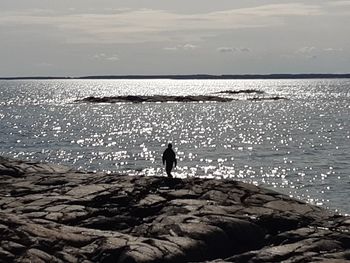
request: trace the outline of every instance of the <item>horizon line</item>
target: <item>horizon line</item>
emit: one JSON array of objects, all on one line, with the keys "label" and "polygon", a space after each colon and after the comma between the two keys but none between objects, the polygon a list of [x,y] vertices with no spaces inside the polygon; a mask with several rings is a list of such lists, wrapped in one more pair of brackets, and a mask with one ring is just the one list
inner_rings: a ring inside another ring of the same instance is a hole
[{"label": "horizon line", "polygon": [[44,80],[65,79],[69,80],[80,79],[180,79],[178,80],[185,79],[299,79],[305,79],[328,78],[350,78],[350,73],[273,73],[271,74],[207,74],[139,74],[131,75],[133,74],[117,75],[93,75],[69,77],[70,76],[27,76],[5,77],[0,77],[0,80]]}]

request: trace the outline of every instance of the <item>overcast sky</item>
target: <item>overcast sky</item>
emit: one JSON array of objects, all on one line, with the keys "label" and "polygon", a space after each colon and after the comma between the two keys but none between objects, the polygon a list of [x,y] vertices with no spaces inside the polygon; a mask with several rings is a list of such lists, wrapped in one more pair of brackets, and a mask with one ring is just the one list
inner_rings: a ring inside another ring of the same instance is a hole
[{"label": "overcast sky", "polygon": [[0,76],[64,76],[140,74],[185,74],[206,73],[210,74],[279,73],[350,73],[350,0],[307,0],[301,1],[275,0],[134,0],[0,0]]}]

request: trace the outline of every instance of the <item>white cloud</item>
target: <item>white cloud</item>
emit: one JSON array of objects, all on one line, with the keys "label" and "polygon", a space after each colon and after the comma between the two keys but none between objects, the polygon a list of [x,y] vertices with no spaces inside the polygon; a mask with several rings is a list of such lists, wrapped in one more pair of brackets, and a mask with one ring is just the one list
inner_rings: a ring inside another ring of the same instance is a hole
[{"label": "white cloud", "polygon": [[312,54],[325,52],[330,53],[341,52],[344,50],[341,48],[335,48],[331,47],[325,48],[319,48],[312,46],[307,46],[305,47],[299,48],[295,53],[299,54],[303,54],[308,55]]},{"label": "white cloud", "polygon": [[172,47],[167,47],[163,48],[164,50],[171,51],[185,50],[185,51],[197,49],[198,47],[197,45],[189,44],[185,44],[183,45],[179,45]]},{"label": "white cloud", "polygon": [[350,1],[344,1],[340,0],[342,1],[332,1],[327,4],[331,6],[342,7],[346,7],[350,6]]},{"label": "white cloud", "polygon": [[163,50],[170,51],[177,51],[178,49],[178,47],[166,47],[162,49],[165,49]]},{"label": "white cloud", "polygon": [[169,41],[169,39],[186,42],[201,40],[202,37],[208,35],[214,35],[226,30],[249,28],[274,27],[284,25],[286,17],[305,16],[314,16],[321,15],[323,12],[319,6],[299,3],[286,3],[284,4],[276,4],[264,5],[248,8],[243,8],[195,14],[182,14],[163,10],[141,9],[133,10],[127,9],[112,11],[104,14],[98,13],[81,13],[57,14],[52,11],[38,10],[23,12],[12,13],[0,12],[0,25],[7,26],[39,27],[48,26],[47,32],[42,33],[60,34],[65,36],[65,42],[82,43],[136,43],[160,41]]},{"label": "white cloud", "polygon": [[296,52],[296,53],[307,54],[311,53],[317,50],[316,49],[316,48],[312,46],[308,47],[310,46],[306,46],[306,47],[299,48]]},{"label": "white cloud", "polygon": [[119,59],[119,57],[115,55],[109,57],[107,57],[106,60],[113,61],[118,61]]},{"label": "white cloud", "polygon": [[95,54],[93,57],[93,59],[99,60],[112,61],[119,61],[119,56],[115,54],[109,55],[108,55],[104,53],[98,53],[100,54]]},{"label": "white cloud", "polygon": [[251,49],[246,47],[221,47],[217,48],[217,51],[221,53],[239,52],[251,52]]},{"label": "white cloud", "polygon": [[341,48],[326,48],[324,49],[323,50],[323,51],[328,52],[341,52],[344,50]]},{"label": "white cloud", "polygon": [[197,46],[195,45],[189,44],[185,44],[185,46],[184,44],[182,48],[185,50],[192,50],[197,48]]},{"label": "white cloud", "polygon": [[299,3],[287,3],[285,4],[272,4],[262,5],[257,7],[247,8],[237,9],[237,13],[244,15],[263,16],[303,16],[320,15],[324,13],[319,5],[311,5]]},{"label": "white cloud", "polygon": [[235,52],[236,50],[236,48],[228,47],[220,47],[216,49],[218,50],[217,51],[221,53],[226,53]]},{"label": "white cloud", "polygon": [[248,48],[244,47],[246,48],[240,48],[238,49],[242,52],[250,52],[251,50],[252,49]]}]

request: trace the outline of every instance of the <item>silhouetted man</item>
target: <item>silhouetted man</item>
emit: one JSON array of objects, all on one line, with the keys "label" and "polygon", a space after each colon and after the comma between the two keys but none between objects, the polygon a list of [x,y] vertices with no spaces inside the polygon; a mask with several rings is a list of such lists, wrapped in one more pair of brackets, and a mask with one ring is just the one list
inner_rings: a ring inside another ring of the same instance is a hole
[{"label": "silhouetted man", "polygon": [[175,153],[172,149],[172,145],[170,142],[168,145],[168,148],[164,151],[162,159],[163,161],[163,166],[165,163],[166,167],[165,167],[167,175],[172,178],[171,171],[173,167],[174,163],[176,168],[177,164],[177,162]]}]

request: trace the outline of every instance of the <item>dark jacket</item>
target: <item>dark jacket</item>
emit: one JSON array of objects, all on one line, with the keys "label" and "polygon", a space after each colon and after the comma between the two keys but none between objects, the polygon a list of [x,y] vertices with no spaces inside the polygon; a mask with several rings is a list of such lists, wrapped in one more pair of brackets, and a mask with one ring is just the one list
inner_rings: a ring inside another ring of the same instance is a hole
[{"label": "dark jacket", "polygon": [[163,159],[163,165],[166,162],[167,165],[172,165],[174,162],[176,167],[177,162],[175,153],[172,149],[168,148],[164,151],[162,161]]}]

